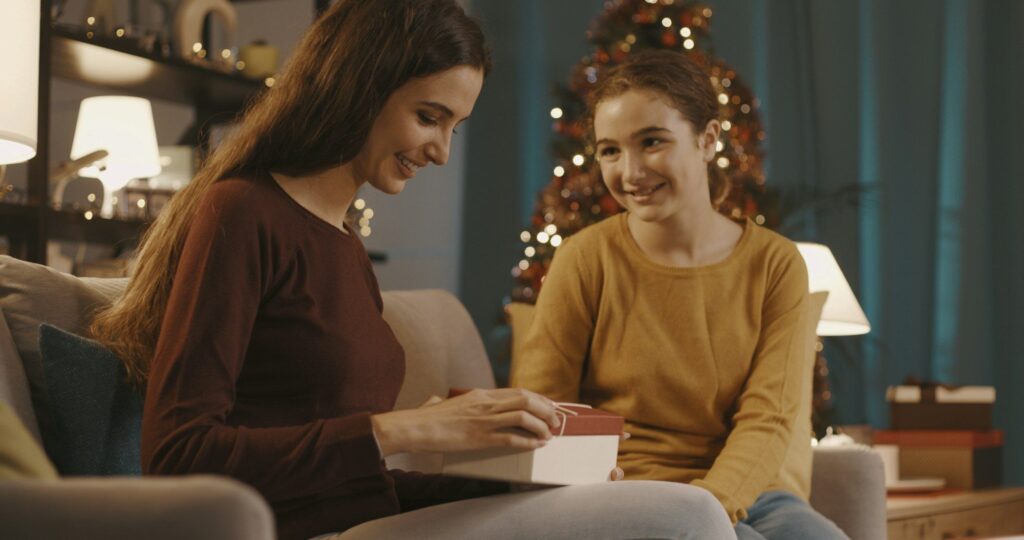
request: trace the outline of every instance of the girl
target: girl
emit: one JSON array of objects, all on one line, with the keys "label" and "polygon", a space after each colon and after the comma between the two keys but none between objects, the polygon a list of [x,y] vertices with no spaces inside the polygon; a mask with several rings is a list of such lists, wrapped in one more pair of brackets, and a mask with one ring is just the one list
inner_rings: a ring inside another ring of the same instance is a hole
[{"label": "girl", "polygon": [[728,188],[712,163],[722,124],[716,119],[718,104],[706,72],[680,54],[664,51],[639,54],[608,73],[589,95],[589,120],[602,180],[625,212],[575,234],[558,249],[537,302],[536,314],[523,351],[513,367],[512,382],[558,401],[580,401],[625,416],[631,437],[620,445],[619,463],[628,478],[665,480],[698,486],[713,493],[731,518],[739,538],[846,538],[837,528],[776,481],[789,443],[801,390],[802,341],[799,324],[808,293],[806,267],[793,243],[746,220],[732,221],[715,210]]},{"label": "girl", "polygon": [[[666,529],[683,538],[684,522],[666,510],[666,504],[707,512],[707,503],[700,493],[638,483],[616,483],[485,498],[437,506],[442,503],[506,491],[509,486],[387,470],[382,457],[398,452],[442,452],[497,447],[532,449],[544,445],[558,421],[551,401],[528,391],[505,389],[479,391],[414,410],[391,412],[404,376],[404,351],[381,316],[381,297],[365,249],[343,220],[360,185],[397,195],[423,166],[445,164],[455,127],[469,116],[491,63],[479,28],[453,0],[339,0],[311,27],[278,83],[249,108],[233,136],[215,151],[193,182],[173,199],[149,232],[141,248],[139,264],[124,296],[95,321],[93,333],[123,358],[133,380],[146,386],[142,441],[143,470],[148,474],[216,473],[232,476],[257,488],[274,509],[280,538],[292,539],[348,530],[344,538],[481,538],[480,525],[488,526],[487,537],[584,537],[601,527],[613,536],[656,536]],[[628,515],[614,516],[614,510],[636,507],[643,497],[653,498]],[[687,533],[699,536],[715,529],[713,524]]]}]

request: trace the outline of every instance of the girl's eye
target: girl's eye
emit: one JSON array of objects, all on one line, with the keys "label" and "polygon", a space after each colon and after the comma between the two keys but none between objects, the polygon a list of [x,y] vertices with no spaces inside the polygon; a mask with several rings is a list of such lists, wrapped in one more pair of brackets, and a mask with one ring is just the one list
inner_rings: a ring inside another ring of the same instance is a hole
[{"label": "girl's eye", "polygon": [[663,142],[663,141],[657,138],[645,138],[642,142],[643,146],[646,148],[654,147]]},{"label": "girl's eye", "polygon": [[424,113],[420,112],[418,114],[420,122],[425,125],[437,125],[437,119],[430,116]]},{"label": "girl's eye", "polygon": [[599,150],[598,154],[602,157],[606,157],[611,156],[617,153],[618,149],[613,147],[604,147]]}]

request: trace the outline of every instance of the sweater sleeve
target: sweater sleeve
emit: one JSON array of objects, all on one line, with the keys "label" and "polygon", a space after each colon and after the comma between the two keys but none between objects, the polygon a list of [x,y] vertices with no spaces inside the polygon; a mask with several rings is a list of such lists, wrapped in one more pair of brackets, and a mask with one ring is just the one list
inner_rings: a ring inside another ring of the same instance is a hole
[{"label": "sweater sleeve", "polygon": [[762,310],[760,334],[748,376],[737,402],[732,419],[733,427],[722,450],[705,477],[692,483],[710,491],[719,499],[734,523],[746,518],[748,508],[778,474],[789,444],[793,425],[796,419],[802,388],[803,340],[801,320],[808,295],[806,267],[795,246],[789,245],[774,272],[770,272],[763,305],[754,307]]},{"label": "sweater sleeve", "polygon": [[142,435],[143,470],[148,474],[222,473],[254,486],[271,502],[314,494],[327,495],[348,492],[352,479],[372,477],[382,478],[386,475],[373,433],[369,413],[313,421],[305,424],[255,428],[227,424],[227,418],[235,403],[236,387],[261,302],[273,282],[274,247],[269,230],[259,219],[259,208],[251,208],[243,189],[213,185],[190,226],[176,270],[153,359],[146,393]]},{"label": "sweater sleeve", "polygon": [[510,376],[510,386],[526,388],[557,401],[576,402],[580,400],[580,383],[593,332],[596,309],[596,289],[592,285],[585,258],[576,239],[570,237],[556,251],[536,304],[534,319],[527,334],[521,354],[514,358]]}]

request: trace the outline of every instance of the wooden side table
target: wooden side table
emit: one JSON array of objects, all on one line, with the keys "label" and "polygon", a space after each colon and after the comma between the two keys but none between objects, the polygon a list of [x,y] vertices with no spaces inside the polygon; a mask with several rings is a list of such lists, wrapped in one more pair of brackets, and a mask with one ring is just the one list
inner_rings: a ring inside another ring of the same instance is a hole
[{"label": "wooden side table", "polygon": [[887,497],[888,540],[942,540],[964,537],[984,537],[1024,533],[1024,488],[1014,487],[967,491],[935,495],[893,496]]}]

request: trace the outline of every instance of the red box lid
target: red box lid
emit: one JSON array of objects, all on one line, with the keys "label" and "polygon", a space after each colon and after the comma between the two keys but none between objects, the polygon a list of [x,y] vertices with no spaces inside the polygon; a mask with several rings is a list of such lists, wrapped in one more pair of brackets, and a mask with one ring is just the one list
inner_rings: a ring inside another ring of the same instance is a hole
[{"label": "red box lid", "polygon": [[570,436],[581,435],[621,435],[624,425],[624,418],[619,415],[577,404],[559,403],[560,407],[578,413],[574,415],[559,412],[559,417],[563,419],[563,427],[551,431],[556,435]]},{"label": "red box lid", "polygon": [[873,434],[873,444],[893,444],[903,447],[958,447],[979,448],[998,447],[1003,445],[1003,430],[980,431],[966,430],[876,430]]}]

